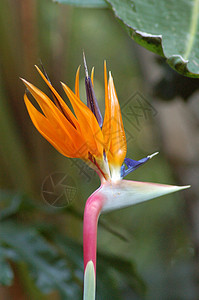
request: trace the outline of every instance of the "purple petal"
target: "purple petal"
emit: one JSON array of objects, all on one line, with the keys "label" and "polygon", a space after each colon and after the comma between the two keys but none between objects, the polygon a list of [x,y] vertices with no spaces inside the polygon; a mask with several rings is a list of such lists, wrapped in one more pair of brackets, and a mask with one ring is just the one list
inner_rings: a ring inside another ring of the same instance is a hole
[{"label": "purple petal", "polygon": [[[123,178],[138,168],[145,163],[154,156],[158,154],[158,152],[157,152],[153,154],[141,159],[138,161],[128,158],[125,158],[124,160],[124,164],[121,168],[121,177]],[[127,169],[125,169],[125,165],[127,166]]]},{"label": "purple petal", "polygon": [[85,56],[83,51],[83,56],[85,71],[86,75],[85,80],[86,91],[87,99],[87,105],[91,111],[92,111],[96,118],[100,127],[102,127],[103,121],[103,120],[99,107],[94,91],[93,86],[91,80],[91,79],[88,74],[88,71]]},{"label": "purple petal", "polygon": [[103,121],[103,120],[98,104],[94,91],[90,77],[89,76],[85,78],[86,93],[87,97],[87,105],[91,111],[92,111],[96,118],[100,127],[102,127]]}]

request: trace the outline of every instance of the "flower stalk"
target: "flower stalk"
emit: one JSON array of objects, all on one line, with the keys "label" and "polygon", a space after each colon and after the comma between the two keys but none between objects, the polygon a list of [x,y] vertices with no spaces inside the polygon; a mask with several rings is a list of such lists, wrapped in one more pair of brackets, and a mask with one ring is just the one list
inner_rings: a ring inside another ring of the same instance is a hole
[{"label": "flower stalk", "polygon": [[99,194],[98,193],[101,187],[96,191],[87,200],[84,212],[83,235],[83,239],[84,269],[85,271],[88,262],[91,261],[93,262],[95,273],[96,275],[96,258],[97,236],[97,229],[98,219],[104,203],[103,195]]},{"label": "flower stalk", "polygon": [[103,195],[98,194],[98,191],[102,188],[100,187],[97,191],[92,194],[87,200],[85,207],[84,213],[83,230],[83,244],[84,266],[84,295],[83,300],[95,300],[96,282],[96,266],[97,244],[97,233],[98,221],[104,202]]}]

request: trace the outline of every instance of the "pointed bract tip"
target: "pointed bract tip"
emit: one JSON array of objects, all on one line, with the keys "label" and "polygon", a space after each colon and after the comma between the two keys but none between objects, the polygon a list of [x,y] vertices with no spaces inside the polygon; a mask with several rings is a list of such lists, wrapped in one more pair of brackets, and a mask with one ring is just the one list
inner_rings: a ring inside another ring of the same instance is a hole
[{"label": "pointed bract tip", "polygon": [[68,89],[67,85],[65,84],[61,81],[60,82],[61,84],[63,89],[66,89],[64,88]]},{"label": "pointed bract tip", "polygon": [[88,70],[86,60],[84,50],[83,52],[83,60],[84,64],[85,72],[87,79],[89,77],[88,74]]},{"label": "pointed bract tip", "polygon": [[105,59],[104,61],[104,67],[106,68],[107,67],[107,63]]},{"label": "pointed bract tip", "polygon": [[28,83],[28,81],[23,78],[19,77],[23,82],[26,86]]},{"label": "pointed bract tip", "polygon": [[92,67],[91,74],[91,81],[94,88],[94,67]]},{"label": "pointed bract tip", "polygon": [[60,82],[61,84],[63,89],[68,91],[69,89],[67,85],[61,81]]},{"label": "pointed bract tip", "polygon": [[180,188],[182,189],[186,189],[191,187],[191,185],[186,185],[188,186],[181,186]]},{"label": "pointed bract tip", "polygon": [[[41,71],[39,67],[35,64],[34,66],[39,73],[41,74]],[[41,66],[43,70],[44,76],[45,74],[45,70],[42,64]]]},{"label": "pointed bract tip", "polygon": [[92,67],[91,72],[91,78],[94,77],[94,73],[95,67]]},{"label": "pointed bract tip", "polygon": [[[36,71],[41,72],[40,68],[35,64],[34,67],[38,70]],[[43,65],[42,66],[43,68]]]},{"label": "pointed bract tip", "polygon": [[184,186],[167,185],[163,184],[144,182],[121,180],[120,182],[114,183],[107,183],[101,188],[100,193],[106,197],[106,200],[103,205],[102,212],[105,212],[121,208],[151,200],[155,198],[169,194],[189,188],[190,188],[190,185]]},{"label": "pointed bract tip", "polygon": [[156,152],[152,154],[147,156],[147,158],[149,158],[150,159],[159,154],[159,152]]},{"label": "pointed bract tip", "polygon": [[21,79],[25,86],[25,94],[29,93],[29,90],[27,86],[28,82],[24,79],[20,77],[19,76],[20,81]]}]

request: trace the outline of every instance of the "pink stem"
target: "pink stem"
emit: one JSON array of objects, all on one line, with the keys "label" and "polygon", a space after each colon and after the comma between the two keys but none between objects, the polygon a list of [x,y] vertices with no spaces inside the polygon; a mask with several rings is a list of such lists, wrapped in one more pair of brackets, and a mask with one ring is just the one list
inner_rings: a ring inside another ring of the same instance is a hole
[{"label": "pink stem", "polygon": [[94,265],[95,273],[96,275],[96,259],[97,237],[97,227],[99,215],[103,205],[103,200],[102,196],[98,193],[99,189],[91,195],[87,200],[84,212],[83,236],[83,240],[84,260],[84,271],[87,265],[87,264],[90,260],[92,261]]}]

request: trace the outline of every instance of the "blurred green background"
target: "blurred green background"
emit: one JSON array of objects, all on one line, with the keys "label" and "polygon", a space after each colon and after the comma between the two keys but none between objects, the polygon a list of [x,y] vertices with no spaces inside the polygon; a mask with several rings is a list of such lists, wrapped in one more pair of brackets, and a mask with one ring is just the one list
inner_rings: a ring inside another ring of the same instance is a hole
[{"label": "blurred green background", "polygon": [[[194,155],[187,152],[189,160],[183,159],[183,153],[189,143],[182,135],[184,127],[176,123],[180,112],[191,109],[180,99],[175,100],[176,105],[162,101],[157,97],[152,97],[152,81],[162,76],[161,66],[157,63],[157,59],[132,41],[108,9],[82,9],[56,4],[49,0],[1,0],[0,5],[0,206],[0,221],[0,299],[82,299],[83,266],[82,243],[82,217],[86,199],[100,184],[98,177],[90,170],[77,160],[67,159],[57,152],[36,130],[30,120],[23,101],[24,87],[19,77],[23,77],[48,93],[47,89],[33,66],[42,62],[54,86],[64,98],[60,82],[65,82],[74,90],[75,71],[82,62],[82,51],[85,51],[89,68],[95,65],[95,76],[94,85],[100,108],[104,110],[103,61],[107,60],[108,68],[112,72],[122,111],[128,143],[128,157],[139,159],[159,150],[159,155],[128,177],[128,179],[173,184],[191,184],[192,179],[196,180],[197,170],[191,169]],[[197,299],[196,249],[194,243],[194,222],[185,198],[194,198],[191,194],[181,192],[102,216],[99,223],[98,242],[98,270],[97,299],[176,299]],[[58,182],[64,178],[68,193],[56,203],[43,192],[49,189],[50,179]],[[81,67],[80,95],[85,102],[84,83],[84,71]],[[136,116],[128,115],[128,107],[132,107]],[[169,135],[176,131],[174,137]]]}]

